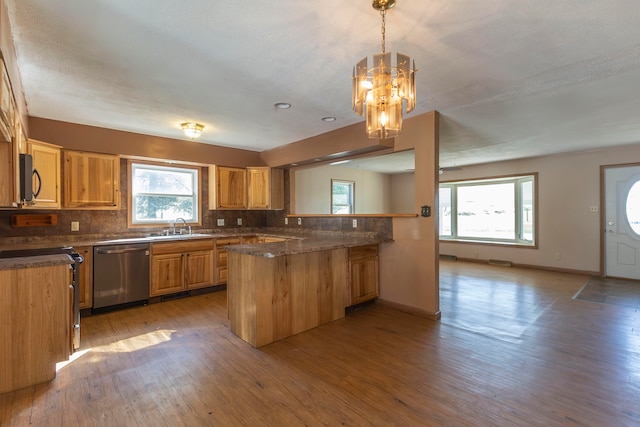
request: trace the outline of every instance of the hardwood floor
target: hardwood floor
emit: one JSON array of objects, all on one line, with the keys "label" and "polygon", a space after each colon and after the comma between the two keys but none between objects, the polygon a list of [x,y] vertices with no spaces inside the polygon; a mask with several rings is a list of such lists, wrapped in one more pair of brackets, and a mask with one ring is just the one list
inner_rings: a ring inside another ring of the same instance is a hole
[{"label": "hardwood floor", "polygon": [[458,262],[441,262],[441,321],[426,320],[379,305],[364,307],[345,318],[256,350],[229,332],[224,292],[210,294],[84,318],[82,354],[60,370],[53,382],[0,395],[0,426],[202,426],[394,425],[401,426],[623,426],[640,425],[640,317],[637,309],[571,299],[589,277],[540,271]]}]

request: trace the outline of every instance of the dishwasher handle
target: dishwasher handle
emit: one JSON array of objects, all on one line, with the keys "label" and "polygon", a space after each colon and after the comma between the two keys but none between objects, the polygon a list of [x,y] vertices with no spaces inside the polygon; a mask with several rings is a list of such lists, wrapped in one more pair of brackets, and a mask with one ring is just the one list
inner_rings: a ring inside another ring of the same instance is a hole
[{"label": "dishwasher handle", "polygon": [[135,247],[96,247],[94,252],[101,254],[119,254],[135,252],[148,251],[150,247],[146,246],[137,246]]}]

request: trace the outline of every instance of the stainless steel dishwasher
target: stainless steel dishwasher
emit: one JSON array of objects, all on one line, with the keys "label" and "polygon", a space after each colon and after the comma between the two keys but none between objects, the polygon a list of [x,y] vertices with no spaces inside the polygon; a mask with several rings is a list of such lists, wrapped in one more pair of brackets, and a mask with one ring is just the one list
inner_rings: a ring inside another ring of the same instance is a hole
[{"label": "stainless steel dishwasher", "polygon": [[93,282],[94,286],[93,297],[93,312],[107,311],[111,309],[143,304],[148,303],[149,293],[149,243],[144,243],[94,246]]}]

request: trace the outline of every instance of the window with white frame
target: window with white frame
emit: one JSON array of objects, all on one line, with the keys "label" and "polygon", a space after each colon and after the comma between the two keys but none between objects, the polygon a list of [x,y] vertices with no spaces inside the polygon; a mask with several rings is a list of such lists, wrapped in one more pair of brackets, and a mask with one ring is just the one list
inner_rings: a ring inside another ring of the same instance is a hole
[{"label": "window with white frame", "polygon": [[354,191],[355,183],[354,181],[339,180],[331,179],[332,190],[331,199],[332,203],[331,210],[331,214],[351,214],[355,213]]},{"label": "window with white frame", "polygon": [[479,180],[441,183],[439,187],[439,232],[441,240],[454,240],[512,244],[535,246],[535,188],[536,174],[529,175]]},{"label": "window with white frame", "polygon": [[153,225],[166,224],[180,218],[190,223],[197,223],[199,219],[200,204],[198,195],[199,167],[171,166],[158,164],[130,162],[131,186],[131,202],[129,206],[131,223],[135,225]]}]

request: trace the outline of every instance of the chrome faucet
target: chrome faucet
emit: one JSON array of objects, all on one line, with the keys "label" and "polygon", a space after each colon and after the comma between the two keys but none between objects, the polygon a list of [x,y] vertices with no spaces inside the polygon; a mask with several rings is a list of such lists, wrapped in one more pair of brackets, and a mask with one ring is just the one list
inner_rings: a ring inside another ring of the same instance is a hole
[{"label": "chrome faucet", "polygon": [[178,217],[180,218],[176,218],[173,223],[173,233],[174,235],[177,234],[176,225],[179,220],[180,220],[183,222],[184,226],[183,230],[182,228],[180,234],[184,234],[183,233],[184,228],[187,228],[187,224],[184,218]]}]

